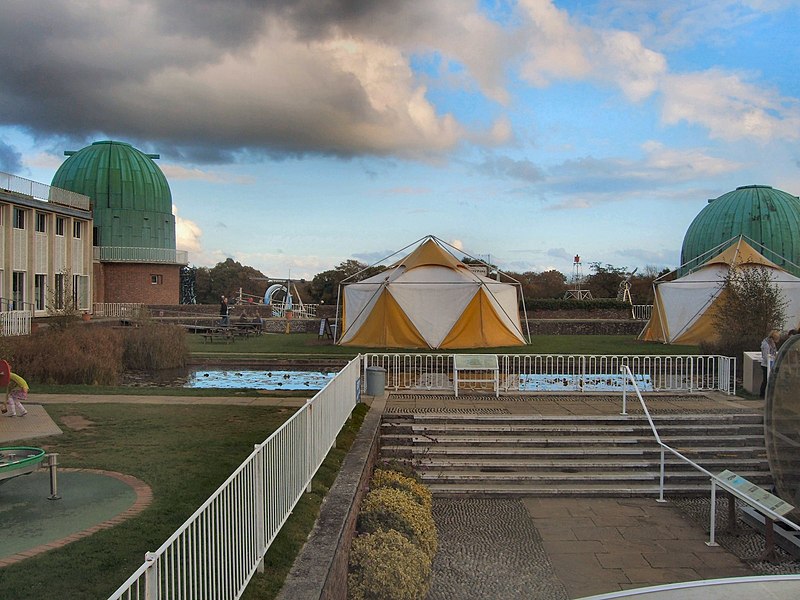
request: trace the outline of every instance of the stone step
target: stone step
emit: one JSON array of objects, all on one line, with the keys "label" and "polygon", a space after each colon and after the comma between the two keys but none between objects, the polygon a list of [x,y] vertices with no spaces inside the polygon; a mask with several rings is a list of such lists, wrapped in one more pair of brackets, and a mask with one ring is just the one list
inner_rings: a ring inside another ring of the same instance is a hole
[{"label": "stone step", "polygon": [[[436,423],[440,422],[455,423],[494,423],[498,422],[521,423],[559,423],[563,424],[576,423],[602,424],[607,423],[648,423],[644,414],[582,415],[480,414],[458,413],[415,413],[413,414],[385,414],[382,423]],[[763,423],[763,415],[759,413],[686,413],[684,414],[657,414],[651,415],[656,425],[703,422],[708,423],[728,423],[759,424]]]},{"label": "stone step", "polygon": [[[433,495],[442,498],[475,498],[486,497],[499,498],[532,497],[647,497],[655,499],[659,497],[659,487],[657,483],[641,482],[628,483],[624,485],[616,484],[599,484],[589,487],[579,483],[575,484],[545,485],[528,482],[516,484],[508,483],[485,486],[477,485],[473,482],[467,483],[448,482],[427,484]],[[665,495],[686,496],[708,496],[710,492],[709,484],[703,483],[665,484]]]},{"label": "stone step", "polygon": [[[411,424],[404,426],[385,426],[381,429],[388,435],[396,435],[401,433],[433,435],[448,434],[473,434],[477,435],[492,434],[535,434],[547,433],[551,435],[571,435],[589,432],[608,434],[637,435],[653,435],[649,425],[616,424],[612,425],[604,424],[601,429],[597,424],[587,423],[582,425],[572,424],[568,425],[538,424],[529,423],[523,424],[500,423],[490,424],[480,424],[476,423],[462,424],[440,423],[442,424]],[[681,435],[710,436],[749,435],[763,435],[763,424],[664,424],[657,427],[660,437]]]},{"label": "stone step", "polygon": [[[419,471],[448,470],[476,470],[525,472],[559,470],[567,472],[604,471],[625,472],[633,470],[659,470],[660,462],[656,456],[651,459],[591,458],[558,459],[540,458],[516,459],[509,458],[499,459],[454,458],[449,456],[443,456],[438,458],[419,458],[414,461],[415,466]],[[703,461],[703,467],[713,472],[717,472],[733,467],[739,470],[747,469],[751,471],[766,472],[769,468],[767,459],[762,457],[751,458],[737,457],[734,464],[730,458],[708,458]],[[664,459],[666,470],[671,473],[680,470],[695,470],[692,466],[676,457]]]},{"label": "stone step", "polygon": [[[600,472],[566,473],[558,471],[544,472],[525,472],[449,471],[432,472],[418,469],[418,475],[423,483],[428,486],[433,486],[452,483],[491,488],[509,485],[548,485],[559,489],[579,487],[586,489],[603,488],[611,485],[624,489],[639,484],[647,483],[658,486],[660,474],[657,470],[650,472]],[[689,484],[700,486],[709,489],[709,478],[701,471],[681,472],[667,472],[665,484],[671,487]],[[772,481],[769,475],[753,471],[741,471],[740,475],[756,485],[763,486],[771,485]]]},{"label": "stone step", "polygon": [[[546,446],[562,446],[566,447],[585,446],[607,447],[638,444],[655,447],[654,436],[608,436],[602,435],[560,436],[546,435],[534,436],[508,435],[499,436],[493,435],[447,435],[441,434],[436,436],[422,435],[403,436],[399,435],[389,435],[381,436],[382,445],[397,445],[412,444],[417,445],[496,446],[525,446],[529,447]],[[691,437],[687,436],[661,437],[663,442],[673,447],[682,446],[712,446],[721,444],[748,446],[763,445],[763,434],[761,435],[731,435],[720,439],[708,436]]]},{"label": "stone step", "polygon": [[[481,456],[494,457],[539,457],[543,456],[556,457],[594,456],[624,457],[639,456],[656,457],[660,455],[660,450],[656,445],[644,446],[584,447],[537,447],[449,446],[433,446],[383,445],[380,452],[388,455],[404,452],[411,456],[419,457],[445,455],[456,458]],[[731,446],[682,447],[675,449],[685,454],[693,456],[745,456],[764,457],[766,453],[763,445]]]}]

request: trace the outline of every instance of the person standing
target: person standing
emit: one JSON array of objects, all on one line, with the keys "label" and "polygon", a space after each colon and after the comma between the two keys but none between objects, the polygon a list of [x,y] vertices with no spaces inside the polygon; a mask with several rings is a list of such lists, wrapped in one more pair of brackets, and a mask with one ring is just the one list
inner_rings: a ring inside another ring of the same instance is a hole
[{"label": "person standing", "polygon": [[761,358],[762,380],[760,391],[760,397],[764,398],[767,385],[768,377],[770,373],[777,354],[777,342],[780,337],[779,331],[773,329],[761,342]]},{"label": "person standing", "polygon": [[224,326],[228,326],[228,301],[225,295],[221,296],[220,309],[221,324]]},{"label": "person standing", "polygon": [[21,377],[11,371],[6,393],[6,403],[7,411],[6,416],[11,417],[19,416],[24,417],[28,412],[22,404],[22,400],[27,400],[27,395],[29,387],[26,381]]}]

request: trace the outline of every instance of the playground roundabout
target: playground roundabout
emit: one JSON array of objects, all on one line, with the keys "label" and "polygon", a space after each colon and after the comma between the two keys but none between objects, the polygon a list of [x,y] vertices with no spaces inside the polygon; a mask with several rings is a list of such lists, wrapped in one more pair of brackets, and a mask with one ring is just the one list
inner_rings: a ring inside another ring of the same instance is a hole
[{"label": "playground roundabout", "polygon": [[45,451],[29,442],[24,445],[18,440],[62,433],[40,405],[29,405],[29,415],[23,418],[7,418],[0,421],[0,516],[3,523],[3,534],[0,538],[0,567],[8,566],[41,553],[60,547],[113,526],[136,515],[146,508],[152,500],[152,492],[149,486],[137,478],[121,473],[91,469],[57,468],[54,474],[47,465],[49,461]]}]

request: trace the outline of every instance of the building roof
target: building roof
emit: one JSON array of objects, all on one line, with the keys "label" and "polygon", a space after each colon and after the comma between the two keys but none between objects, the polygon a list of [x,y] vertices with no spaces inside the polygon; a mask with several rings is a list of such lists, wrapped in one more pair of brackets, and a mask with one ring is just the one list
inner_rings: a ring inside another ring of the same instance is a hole
[{"label": "building roof", "polygon": [[175,248],[175,220],[172,214],[172,197],[166,177],[153,159],[160,156],[143,153],[127,143],[109,140],[96,142],[78,151],[64,152],[68,157],[54,175],[51,185],[89,196],[92,200],[92,209],[99,246],[110,246],[150,248]]},{"label": "building roof", "polygon": [[681,254],[681,264],[691,266],[695,260],[721,244],[739,236],[744,236],[755,242],[759,251],[767,258],[795,275],[800,277],[800,201],[798,197],[765,185],[750,185],[740,187],[715,199],[711,199],[690,225],[684,238]]}]

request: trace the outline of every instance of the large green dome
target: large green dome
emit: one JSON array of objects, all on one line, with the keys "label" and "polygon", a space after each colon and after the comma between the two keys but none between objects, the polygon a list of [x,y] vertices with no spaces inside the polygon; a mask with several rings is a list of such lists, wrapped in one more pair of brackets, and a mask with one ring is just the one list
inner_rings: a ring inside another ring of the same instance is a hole
[{"label": "large green dome", "polygon": [[148,155],[123,142],[113,141],[99,141],[76,152],[64,152],[68,157],[53,176],[52,186],[69,190],[91,197],[96,240],[96,245],[134,248],[162,248],[175,249],[175,219],[172,213],[172,200],[169,185],[163,173],[153,160],[159,155]]},{"label": "large green dome", "polygon": [[800,198],[763,184],[740,187],[709,202],[690,225],[684,238],[681,254],[681,264],[685,266],[683,270],[693,267],[711,257],[705,254],[735,237],[744,236],[755,242],[754,247],[770,260],[782,266],[795,275],[800,276],[800,270],[789,262],[800,265]]}]

